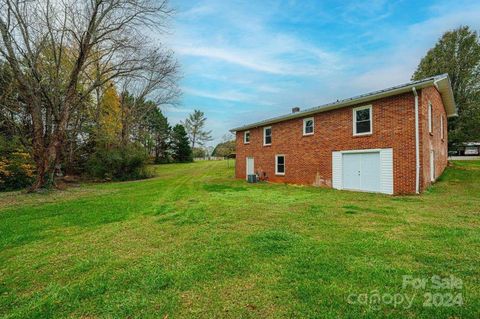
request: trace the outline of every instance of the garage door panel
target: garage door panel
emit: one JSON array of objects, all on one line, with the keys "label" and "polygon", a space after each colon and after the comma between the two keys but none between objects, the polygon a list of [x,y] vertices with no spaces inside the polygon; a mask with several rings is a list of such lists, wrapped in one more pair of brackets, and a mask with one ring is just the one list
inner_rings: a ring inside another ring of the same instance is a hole
[{"label": "garage door panel", "polygon": [[361,154],[354,153],[350,154],[343,154],[343,187],[346,189],[361,189],[361,178],[360,174],[361,168]]},{"label": "garage door panel", "polygon": [[361,186],[360,190],[375,192],[381,192],[380,181],[380,155],[378,151],[374,153],[365,153],[361,154]]}]

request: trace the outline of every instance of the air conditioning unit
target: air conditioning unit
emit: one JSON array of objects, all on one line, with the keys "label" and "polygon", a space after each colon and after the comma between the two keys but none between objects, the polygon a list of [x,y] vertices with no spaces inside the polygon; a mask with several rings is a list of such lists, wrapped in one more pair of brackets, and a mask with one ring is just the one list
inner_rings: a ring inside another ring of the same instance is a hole
[{"label": "air conditioning unit", "polygon": [[248,183],[256,183],[258,182],[258,178],[256,174],[252,174],[248,175],[247,179]]}]

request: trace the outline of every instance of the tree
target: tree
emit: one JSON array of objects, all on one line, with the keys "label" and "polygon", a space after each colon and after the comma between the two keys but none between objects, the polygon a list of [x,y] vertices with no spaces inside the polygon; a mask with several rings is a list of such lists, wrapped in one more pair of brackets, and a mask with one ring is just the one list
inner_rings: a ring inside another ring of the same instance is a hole
[{"label": "tree", "polygon": [[210,135],[212,131],[205,131],[204,129],[205,123],[207,119],[204,113],[199,110],[194,110],[194,112],[188,116],[184,123],[184,126],[189,138],[191,145],[192,150],[196,146],[197,142],[200,146],[203,146],[205,142],[211,141],[212,139]]},{"label": "tree", "polygon": [[18,89],[15,82],[13,81],[11,69],[7,63],[0,61],[0,134],[7,139],[11,140],[16,136],[21,141],[24,147],[28,143],[29,137],[29,133],[28,120],[25,114],[20,113],[21,106],[17,98],[17,91]]},{"label": "tree", "polygon": [[225,134],[222,138],[222,142],[218,143],[217,145],[213,151],[212,155],[215,156],[224,157],[229,155],[233,153],[235,153],[236,147],[235,135],[229,134]]},{"label": "tree", "polygon": [[179,91],[176,85],[178,65],[173,59],[173,53],[169,51],[164,53],[154,52],[146,61],[146,67],[128,77],[124,77],[119,83],[121,91],[122,127],[122,134],[121,139],[123,144],[127,144],[135,130],[134,123],[139,123],[145,121],[145,117],[149,114],[152,104],[158,107],[167,104],[174,104],[179,95]]},{"label": "tree", "polygon": [[[172,52],[159,47],[152,48],[144,33],[146,27],[161,32],[165,19],[170,13],[166,0],[106,0],[84,1],[67,0],[59,1],[48,0],[40,1],[0,0],[0,57],[8,63],[17,91],[22,114],[27,114],[30,122],[32,144],[31,149],[36,168],[36,181],[32,186],[32,190],[47,186],[54,183],[54,173],[61,163],[65,142],[68,137],[76,137],[76,133],[70,134],[72,121],[82,115],[82,111],[95,90],[112,81],[131,79],[149,88],[154,87],[161,91],[170,92],[175,82],[176,63],[172,58]],[[168,97],[169,93],[161,95]]]},{"label": "tree", "polygon": [[235,153],[236,146],[236,142],[233,140],[229,140],[231,141],[227,141],[219,143],[215,148],[212,155],[214,156],[223,157],[224,157],[233,153]]},{"label": "tree", "polygon": [[34,166],[29,154],[23,146],[19,142],[17,138],[13,138],[0,135],[0,191],[5,191],[12,190],[29,186],[32,183],[34,175]]},{"label": "tree", "polygon": [[480,139],[480,116],[479,112],[480,98],[480,41],[478,33],[472,30],[467,26],[463,26],[451,31],[445,32],[433,48],[428,51],[426,55],[420,62],[415,72],[412,77],[412,81],[444,73],[448,73],[450,78],[459,116],[449,120],[449,142],[454,143],[459,143],[469,141],[474,141]]},{"label": "tree", "polygon": [[192,152],[192,148],[190,147],[188,137],[185,129],[183,125],[178,124],[173,127],[172,134],[172,145],[173,159],[177,162],[183,163],[184,162],[192,162],[193,160]]},{"label": "tree", "polygon": [[121,129],[120,112],[121,114],[120,104],[120,100],[115,88],[113,84],[108,84],[104,92],[99,104],[99,114],[97,132],[97,138],[102,140],[107,143],[117,141],[120,136]]},{"label": "tree", "polygon": [[163,114],[158,108],[159,107],[153,106],[148,113],[146,119],[146,124],[148,128],[149,139],[150,138],[152,142],[154,159],[155,163],[167,163],[169,159],[170,140],[171,128],[166,117]]},{"label": "tree", "polygon": [[196,158],[205,158],[207,154],[206,153],[205,149],[200,147],[194,147],[196,148],[192,149],[193,157]]}]

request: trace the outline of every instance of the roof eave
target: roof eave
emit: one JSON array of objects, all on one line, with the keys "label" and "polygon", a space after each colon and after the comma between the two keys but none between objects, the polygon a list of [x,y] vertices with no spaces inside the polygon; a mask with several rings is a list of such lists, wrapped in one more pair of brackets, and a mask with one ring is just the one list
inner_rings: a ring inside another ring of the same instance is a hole
[{"label": "roof eave", "polygon": [[457,109],[452,88],[450,80],[448,76],[444,77],[434,81],[435,86],[440,93],[442,97],[442,101],[444,105],[446,113],[447,113],[447,117],[454,117],[458,116]]},{"label": "roof eave", "polygon": [[319,108],[314,108],[300,112],[282,116],[263,121],[258,122],[243,126],[232,129],[229,131],[232,132],[241,131],[259,127],[284,121],[296,118],[299,118],[318,113],[324,112],[357,104],[361,103],[365,103],[371,101],[381,98],[404,93],[411,92],[412,87],[415,87],[419,89],[433,84],[435,80],[431,79],[431,80],[395,89],[390,91],[380,92],[376,94],[355,99],[349,100],[339,103],[332,103],[323,107]]},{"label": "roof eave", "polygon": [[273,118],[263,121],[257,122],[239,127],[229,130],[233,133],[236,132],[264,126],[292,119],[305,117],[314,114],[328,111],[353,105],[368,102],[382,98],[396,95],[408,92],[411,92],[412,88],[420,89],[434,85],[440,92],[446,109],[447,117],[452,117],[457,116],[457,111],[449,78],[447,74],[446,74],[435,77],[432,77],[419,82],[414,82],[408,85],[370,95],[345,100],[340,102],[336,102],[313,108],[303,111]]}]

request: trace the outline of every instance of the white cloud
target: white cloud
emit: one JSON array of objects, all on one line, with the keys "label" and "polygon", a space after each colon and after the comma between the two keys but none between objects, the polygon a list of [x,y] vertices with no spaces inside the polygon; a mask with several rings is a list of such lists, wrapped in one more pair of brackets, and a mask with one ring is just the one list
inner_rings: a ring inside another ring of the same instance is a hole
[{"label": "white cloud", "polygon": [[228,90],[220,92],[210,92],[196,89],[188,88],[184,88],[183,91],[184,93],[200,97],[218,100],[230,101],[235,102],[253,102],[260,105],[264,105],[269,104],[261,101],[257,101],[258,98],[254,95],[252,95],[232,90]]},{"label": "white cloud", "polygon": [[402,32],[399,32],[393,39],[393,45],[387,50],[383,50],[383,52],[373,53],[361,60],[372,67],[367,70],[352,78],[350,82],[355,88],[359,88],[366,91],[376,90],[403,83],[409,81],[418,64],[429,48],[432,47],[445,31],[459,27],[461,25],[469,25],[472,29],[476,30],[480,29],[480,3],[470,6],[462,6],[456,10],[449,7],[437,7],[434,11],[436,15],[424,21],[411,25]]},{"label": "white cloud", "polygon": [[[313,76],[330,71],[338,70],[339,66],[338,61],[341,59],[335,55],[310,45],[303,44],[298,41],[284,37],[283,42],[280,40],[273,43],[267,44],[261,48],[238,48],[207,46],[178,46],[175,51],[182,55],[208,58],[222,61],[238,65],[255,71],[268,73],[276,75],[307,76]],[[281,55],[287,55],[282,59]]]},{"label": "white cloud", "polygon": [[366,25],[383,20],[387,18],[393,14],[395,6],[398,1],[380,0],[373,0],[369,1],[355,1],[348,3],[343,7],[342,14],[342,19],[347,22],[352,24],[359,25]]},{"label": "white cloud", "polygon": [[200,5],[194,6],[188,10],[181,12],[177,13],[184,19],[195,19],[212,13],[215,11],[215,7],[211,4],[202,4]]},{"label": "white cloud", "polygon": [[284,66],[271,63],[264,61],[260,61],[257,59],[252,59],[252,54],[246,53],[242,54],[237,50],[223,48],[201,47],[178,47],[177,50],[178,54],[203,57],[220,60],[239,65],[253,70],[275,74],[288,74],[290,73]]},{"label": "white cloud", "polygon": [[431,42],[436,41],[445,31],[459,27],[461,25],[469,25],[474,30],[480,29],[480,2],[470,6],[462,6],[457,10],[451,8],[446,12],[441,15],[433,17],[419,23],[411,25],[408,30],[409,34],[413,37]]},{"label": "white cloud", "polygon": [[393,65],[391,66],[385,66],[381,68],[372,70],[364,73],[352,78],[347,84],[351,86],[357,90],[357,94],[361,92],[366,93],[370,91],[378,90],[401,84],[405,82],[408,82],[413,72],[410,69],[400,65]]},{"label": "white cloud", "polygon": [[[342,65],[342,58],[338,53],[318,46],[309,41],[302,40],[295,32],[286,32],[268,25],[269,19],[275,16],[274,10],[258,11],[253,14],[247,10],[248,5],[237,7],[233,4],[215,2],[201,3],[179,14],[179,23],[175,32],[168,41],[178,54],[189,57],[197,57],[224,62],[257,72],[282,76],[316,76],[337,71]],[[211,24],[205,22],[211,20]]]},{"label": "white cloud", "polygon": [[161,109],[166,112],[177,113],[189,113],[193,112],[193,109],[177,107],[173,106],[167,106]]}]

